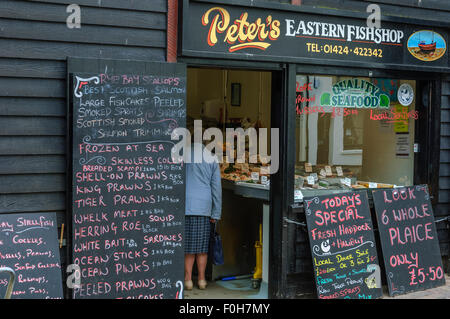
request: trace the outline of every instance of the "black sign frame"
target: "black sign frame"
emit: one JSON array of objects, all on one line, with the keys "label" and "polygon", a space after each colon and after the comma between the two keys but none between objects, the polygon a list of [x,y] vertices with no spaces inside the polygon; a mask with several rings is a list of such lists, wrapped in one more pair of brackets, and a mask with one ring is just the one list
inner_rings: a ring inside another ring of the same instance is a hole
[{"label": "black sign frame", "polygon": [[[183,9],[181,47],[181,56],[196,58],[200,57],[232,60],[251,61],[310,64],[394,69],[403,70],[417,70],[429,72],[450,72],[449,56],[447,44],[444,56],[434,61],[425,62],[413,57],[408,51],[406,43],[411,35],[419,31],[432,29],[444,38],[448,44],[448,34],[441,26],[420,25],[421,21],[414,19],[402,19],[391,16],[382,16],[382,28],[386,28],[402,30],[404,34],[404,47],[402,51],[387,51],[389,59],[377,59],[373,56],[369,59],[361,57],[367,56],[367,48],[372,51],[378,46],[368,45],[364,46],[358,45],[357,54],[347,54],[347,58],[334,58],[332,53],[335,45],[328,46],[327,42],[317,44],[321,52],[319,56],[304,54],[305,48],[300,48],[295,42],[287,41],[281,42],[278,50],[273,50],[274,45],[266,51],[262,48],[228,52],[230,46],[224,39],[223,35],[226,31],[219,35],[217,44],[213,46],[208,46],[207,39],[208,30],[199,23],[204,12],[214,7],[222,7],[231,11],[230,26],[244,12],[249,13],[248,22],[253,22],[259,15],[262,20],[269,15],[272,15],[274,20],[278,15],[292,17],[300,19],[315,19],[321,22],[335,24],[345,21],[350,24],[365,26],[367,19],[367,14],[342,10],[341,11],[305,6],[288,6],[275,3],[254,3],[250,6],[245,2],[237,0],[229,1],[225,4],[221,1],[213,0],[183,0]],[[324,46],[332,52],[324,54]],[[354,51],[351,42],[347,49]],[[301,53],[297,55],[289,53],[289,51]],[[338,45],[346,42],[336,41]],[[281,33],[286,32],[283,28]]]}]

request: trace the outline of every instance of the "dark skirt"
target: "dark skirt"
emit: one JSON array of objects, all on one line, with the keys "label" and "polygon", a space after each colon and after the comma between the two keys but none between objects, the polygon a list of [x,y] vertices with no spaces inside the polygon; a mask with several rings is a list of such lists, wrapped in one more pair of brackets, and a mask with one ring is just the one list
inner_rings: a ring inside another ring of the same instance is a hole
[{"label": "dark skirt", "polygon": [[189,254],[208,253],[210,233],[210,217],[206,216],[195,216],[189,215],[185,217],[185,238],[184,242],[185,248],[185,253]]}]

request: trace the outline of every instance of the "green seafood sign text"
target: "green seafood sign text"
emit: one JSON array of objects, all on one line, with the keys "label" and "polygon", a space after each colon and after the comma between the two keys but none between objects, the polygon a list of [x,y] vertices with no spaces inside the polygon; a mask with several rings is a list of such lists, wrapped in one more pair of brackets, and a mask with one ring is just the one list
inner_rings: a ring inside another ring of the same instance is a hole
[{"label": "green seafood sign text", "polygon": [[350,108],[389,108],[390,104],[390,100],[388,96],[384,94],[380,94],[380,89],[370,82],[357,78],[340,81],[332,86],[333,93],[326,92],[321,95],[320,102],[321,106],[328,106]]}]

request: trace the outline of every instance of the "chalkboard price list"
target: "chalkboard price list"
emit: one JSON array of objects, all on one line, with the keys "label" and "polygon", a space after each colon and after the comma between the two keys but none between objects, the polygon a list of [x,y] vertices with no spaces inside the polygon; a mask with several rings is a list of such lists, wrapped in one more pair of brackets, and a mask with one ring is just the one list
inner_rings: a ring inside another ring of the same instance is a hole
[{"label": "chalkboard price list", "polygon": [[[26,213],[22,214],[8,214],[0,215],[0,267],[8,267],[15,271],[16,276],[11,299],[59,299],[63,298],[61,267],[59,251],[59,246],[55,213]],[[9,279],[9,275],[2,273],[0,276],[0,293],[1,299],[5,294]]]},{"label": "chalkboard price list", "polygon": [[314,269],[318,298],[323,299],[373,299],[381,296],[381,286],[378,262],[367,196],[365,192],[336,194],[312,197],[305,197],[304,202]]},{"label": "chalkboard price list", "polygon": [[408,187],[385,190],[378,190],[373,192],[375,206],[388,282],[388,286],[390,295],[403,294],[408,292],[430,288],[445,283],[444,275],[431,203],[429,199],[428,189],[425,184]]},{"label": "chalkboard price list", "polygon": [[123,298],[150,299],[177,298],[182,291],[182,267],[179,260],[184,256],[182,245],[184,222],[184,168],[182,164],[173,162],[170,152],[174,143],[170,138],[173,129],[185,125],[185,77],[180,76],[91,74],[74,76],[73,131],[73,186],[72,190],[73,230],[73,261],[80,266],[81,285],[73,290],[73,298]]}]

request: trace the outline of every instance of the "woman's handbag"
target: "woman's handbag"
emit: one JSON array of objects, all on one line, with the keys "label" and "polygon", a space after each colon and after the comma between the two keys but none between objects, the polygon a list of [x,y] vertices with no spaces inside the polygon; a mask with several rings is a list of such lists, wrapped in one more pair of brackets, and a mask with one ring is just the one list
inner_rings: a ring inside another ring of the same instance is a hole
[{"label": "woman's handbag", "polygon": [[217,232],[216,227],[216,223],[214,223],[214,226],[212,231],[211,232],[209,249],[209,253],[211,260],[214,265],[222,265],[224,264],[224,260],[222,242],[220,234]]}]

